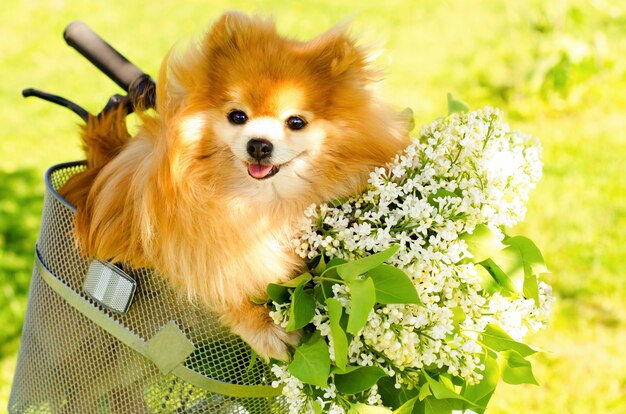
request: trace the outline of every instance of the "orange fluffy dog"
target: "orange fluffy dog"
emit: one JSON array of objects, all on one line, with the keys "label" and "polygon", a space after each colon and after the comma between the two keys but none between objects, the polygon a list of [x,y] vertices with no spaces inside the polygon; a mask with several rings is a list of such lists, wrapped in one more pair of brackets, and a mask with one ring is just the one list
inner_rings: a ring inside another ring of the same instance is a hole
[{"label": "orange fluffy dog", "polygon": [[368,55],[341,29],[334,29],[308,42],[299,42],[279,36],[272,21],[229,12],[221,17],[203,38],[172,50],[164,62],[158,80],[156,115],[140,114],[143,125],[133,139],[127,132],[123,113],[117,112],[91,119],[83,135],[88,159],[88,170],[73,177],[60,193],[77,207],[76,224],[77,237],[85,255],[140,267],[150,267],[168,279],[175,288],[216,311],[222,321],[265,358],[288,359],[288,346],[297,343],[298,333],[287,333],[271,321],[266,308],[251,302],[250,298],[262,298],[268,283],[286,281],[303,267],[303,262],[290,249],[290,239],[301,225],[306,206],[359,192],[365,185],[372,167],[382,165],[407,144],[407,122],[381,101],[372,87],[377,73],[368,66]]}]

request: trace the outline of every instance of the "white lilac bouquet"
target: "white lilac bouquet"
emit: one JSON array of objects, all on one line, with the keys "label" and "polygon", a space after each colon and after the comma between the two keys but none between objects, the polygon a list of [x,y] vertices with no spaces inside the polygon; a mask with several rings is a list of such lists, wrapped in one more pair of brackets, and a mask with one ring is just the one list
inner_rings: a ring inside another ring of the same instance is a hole
[{"label": "white lilac bouquet", "polygon": [[293,413],[422,413],[483,412],[499,380],[513,384],[536,383],[527,357],[538,351],[522,342],[526,333],[545,327],[553,302],[550,287],[537,278],[547,270],[540,252],[532,241],[522,236],[509,237],[504,231],[525,218],[527,197],[542,175],[541,147],[538,141],[509,128],[498,109],[487,108],[473,112],[457,111],[426,126],[404,151],[385,167],[371,172],[368,189],[361,195],[333,203],[311,206],[307,211],[308,223],[293,243],[297,253],[309,261],[310,271],[284,284],[268,286],[272,319],[288,331],[303,329],[303,342],[296,348],[291,363],[274,363],[272,370]]}]

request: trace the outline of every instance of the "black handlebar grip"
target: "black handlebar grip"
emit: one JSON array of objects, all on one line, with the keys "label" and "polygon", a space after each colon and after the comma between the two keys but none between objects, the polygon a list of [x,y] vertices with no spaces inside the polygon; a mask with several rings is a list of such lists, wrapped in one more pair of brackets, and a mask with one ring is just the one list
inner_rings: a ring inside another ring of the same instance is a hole
[{"label": "black handlebar grip", "polygon": [[141,76],[147,76],[137,67],[107,43],[93,31],[84,23],[80,21],[74,21],[67,26],[64,32],[64,38],[68,45],[75,49],[117,84],[126,91],[129,91],[129,86]]}]

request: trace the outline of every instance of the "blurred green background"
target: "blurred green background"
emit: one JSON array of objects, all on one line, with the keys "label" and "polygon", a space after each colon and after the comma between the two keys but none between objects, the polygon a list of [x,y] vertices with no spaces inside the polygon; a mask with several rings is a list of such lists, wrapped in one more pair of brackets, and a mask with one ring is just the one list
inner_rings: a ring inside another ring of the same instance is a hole
[{"label": "blurred green background", "polygon": [[550,329],[533,335],[531,342],[549,351],[535,358],[535,373],[542,387],[501,385],[492,401],[489,413],[626,413],[626,273],[623,262],[626,257],[626,185],[624,165],[626,158],[626,2],[603,0],[507,1],[483,0],[298,1],[290,4],[279,0],[226,2],[213,0],[176,2],[156,1],[3,0],[0,13],[0,412],[5,409],[16,359],[42,203],[44,170],[54,163],[81,158],[78,142],[78,117],[66,110],[38,100],[21,100],[21,88],[38,87],[77,101],[93,112],[99,111],[110,95],[120,90],[63,42],[61,34],[66,24],[77,18],[85,21],[145,71],[156,75],[162,57],[176,40],[205,27],[226,7],[274,14],[280,31],[304,40],[341,21],[352,20],[353,33],[385,50],[379,61],[387,72],[384,92],[397,107],[412,107],[419,127],[445,112],[447,91],[466,100],[472,108],[488,105],[504,108],[511,126],[541,138],[544,146],[545,176],[530,200],[526,222],[511,232],[528,235],[540,245],[553,272],[546,277],[558,298]]}]

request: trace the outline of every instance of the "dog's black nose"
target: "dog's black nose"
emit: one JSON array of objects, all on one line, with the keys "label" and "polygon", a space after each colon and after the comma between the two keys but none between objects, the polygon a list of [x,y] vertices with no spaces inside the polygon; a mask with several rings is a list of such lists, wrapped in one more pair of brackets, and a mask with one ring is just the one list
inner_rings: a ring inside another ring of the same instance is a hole
[{"label": "dog's black nose", "polygon": [[255,139],[248,140],[247,147],[247,151],[250,156],[257,160],[260,160],[267,157],[271,156],[273,148],[273,144],[269,141],[264,139]]}]

